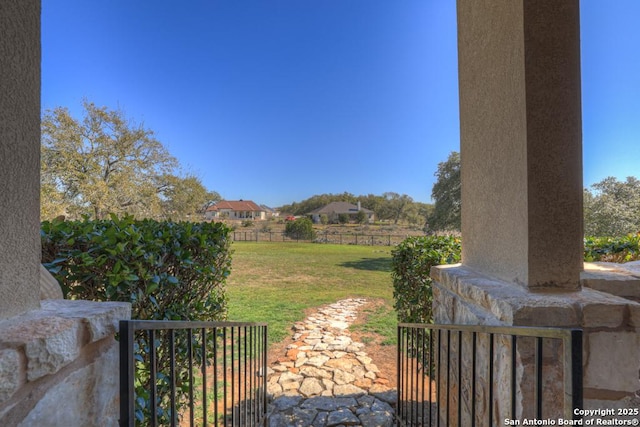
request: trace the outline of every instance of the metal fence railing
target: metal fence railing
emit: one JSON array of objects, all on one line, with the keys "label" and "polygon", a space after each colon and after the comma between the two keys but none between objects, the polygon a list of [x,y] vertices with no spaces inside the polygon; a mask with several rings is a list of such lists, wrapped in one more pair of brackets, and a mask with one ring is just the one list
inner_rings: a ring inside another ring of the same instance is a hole
[{"label": "metal fence railing", "polygon": [[477,426],[520,425],[523,420],[578,419],[573,410],[582,406],[582,331],[577,329],[417,324],[399,324],[398,329],[398,399],[396,413],[399,426]]},{"label": "metal fence railing", "polygon": [[267,411],[266,377],[267,357],[267,325],[259,323],[219,322],[155,321],[132,320],[120,322],[120,426],[238,426],[242,427],[264,425]]},{"label": "metal fence railing", "polygon": [[237,230],[232,233],[233,241],[275,242],[310,242],[317,243],[338,244],[372,246],[391,246],[399,244],[406,239],[410,235],[373,234],[341,233],[318,232],[315,239],[307,239],[300,237],[290,236],[282,232],[256,231],[243,231]]}]

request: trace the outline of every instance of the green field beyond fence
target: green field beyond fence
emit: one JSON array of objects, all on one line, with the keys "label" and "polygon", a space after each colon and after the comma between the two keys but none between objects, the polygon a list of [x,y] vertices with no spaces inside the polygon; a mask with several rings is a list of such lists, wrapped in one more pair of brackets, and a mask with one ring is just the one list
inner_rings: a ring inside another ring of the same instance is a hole
[{"label": "green field beyond fence", "polygon": [[393,341],[396,331],[396,317],[393,308],[393,287],[391,277],[391,248],[382,247],[284,242],[235,242],[232,247],[234,251],[231,274],[228,282],[229,320],[267,322],[269,326],[269,342],[276,343],[290,335],[293,323],[305,318],[305,310],[317,307],[350,297],[361,297],[384,300],[384,305],[372,314],[373,318],[368,323],[369,331],[381,334]]}]

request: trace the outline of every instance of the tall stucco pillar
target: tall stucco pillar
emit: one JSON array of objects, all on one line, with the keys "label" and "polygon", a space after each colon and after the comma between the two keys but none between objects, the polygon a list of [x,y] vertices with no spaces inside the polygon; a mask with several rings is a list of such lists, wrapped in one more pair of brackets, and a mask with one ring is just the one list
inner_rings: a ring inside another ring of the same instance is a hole
[{"label": "tall stucco pillar", "polygon": [[0,426],[63,426],[78,427],[90,425],[118,426],[118,343],[115,339],[118,321],[130,318],[130,303],[54,300],[40,301],[40,263],[41,259],[39,206],[40,176],[40,0],[0,0]]},{"label": "tall stucco pillar", "polygon": [[40,222],[39,211],[40,127],[40,0],[0,0],[0,319],[8,318],[39,307]]},{"label": "tall stucco pillar", "polygon": [[463,264],[492,276],[530,289],[541,288],[578,289],[582,266],[582,174],[579,17],[577,0],[508,0],[492,1],[462,0],[458,2],[458,32],[461,142]]},{"label": "tall stucco pillar", "polygon": [[[583,332],[584,405],[587,409],[640,407],[640,355],[640,303],[614,295],[613,290],[601,285],[599,292],[584,285],[583,255],[580,46],[578,0],[458,0],[458,31],[462,183],[462,264],[432,267],[435,322],[440,323],[581,328]],[[545,396],[549,396],[549,413],[561,413],[562,400],[554,398],[563,394],[560,374],[552,369],[562,365],[562,361],[545,362],[551,369],[550,378],[545,380]],[[532,399],[525,397],[526,385],[531,382],[531,374],[524,374],[518,379],[517,418],[531,411]],[[495,426],[506,417],[514,417],[503,398],[494,401]],[[502,360],[496,356],[492,362],[500,370]],[[518,350],[524,367],[528,355]],[[499,351],[508,352],[508,344]]]}]

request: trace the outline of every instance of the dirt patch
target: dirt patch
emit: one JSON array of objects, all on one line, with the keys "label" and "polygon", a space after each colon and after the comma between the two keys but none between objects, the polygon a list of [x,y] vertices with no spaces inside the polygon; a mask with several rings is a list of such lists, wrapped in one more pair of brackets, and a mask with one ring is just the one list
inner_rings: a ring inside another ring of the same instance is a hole
[{"label": "dirt patch", "polygon": [[[365,351],[380,371],[379,376],[383,377],[389,380],[389,386],[395,387],[395,380],[397,372],[397,359],[396,346],[382,344],[384,337],[378,334],[371,332],[353,331],[351,334],[353,341],[362,342],[365,346]],[[374,300],[368,302],[358,311],[358,315],[354,325],[365,324],[369,313],[374,312],[385,303],[383,300]]]}]

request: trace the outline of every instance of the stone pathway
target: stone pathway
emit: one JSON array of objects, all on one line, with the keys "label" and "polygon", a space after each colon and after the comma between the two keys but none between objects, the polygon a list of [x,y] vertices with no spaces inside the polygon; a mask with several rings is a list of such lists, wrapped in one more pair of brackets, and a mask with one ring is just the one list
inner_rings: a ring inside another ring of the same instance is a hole
[{"label": "stone pathway", "polygon": [[268,392],[272,397],[268,427],[321,427],[344,426],[383,427],[394,425],[394,409],[396,402],[396,391],[390,386],[394,380],[384,377],[363,350],[364,344],[352,341],[348,326],[356,319],[357,310],[366,303],[366,299],[345,299],[320,309],[303,321],[293,325],[293,343],[287,347],[286,354],[273,363],[269,370]]}]

